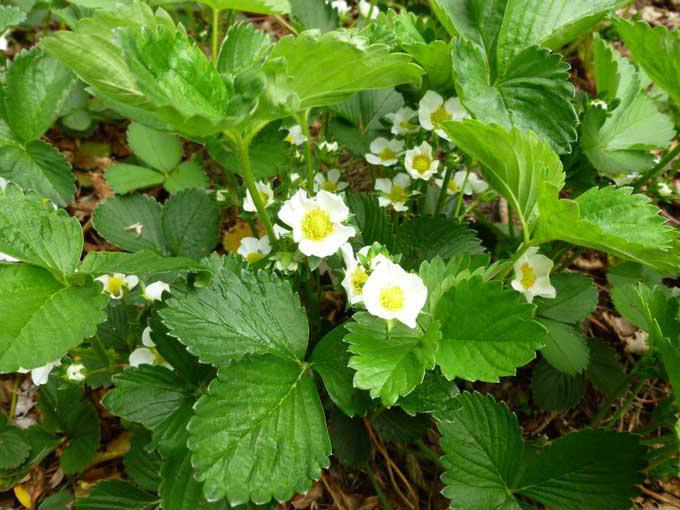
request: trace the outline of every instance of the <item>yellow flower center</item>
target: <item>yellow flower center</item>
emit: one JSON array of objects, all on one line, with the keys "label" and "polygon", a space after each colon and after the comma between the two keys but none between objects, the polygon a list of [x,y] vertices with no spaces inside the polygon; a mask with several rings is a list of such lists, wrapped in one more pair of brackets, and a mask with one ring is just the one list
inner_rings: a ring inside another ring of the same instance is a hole
[{"label": "yellow flower center", "polygon": [[252,264],[262,259],[265,256],[261,253],[256,251],[252,252],[247,255],[246,260],[248,264]]},{"label": "yellow flower center", "polygon": [[302,221],[302,230],[305,237],[313,241],[319,241],[327,237],[333,230],[333,226],[328,212],[320,209],[313,209],[306,213]]},{"label": "yellow flower center", "polygon": [[260,198],[265,207],[268,205],[269,196],[264,192],[259,192]]},{"label": "yellow flower center", "polygon": [[401,203],[406,201],[409,196],[405,189],[397,185],[393,185],[390,193],[386,195],[390,201],[394,203]]},{"label": "yellow flower center", "polygon": [[322,185],[322,189],[329,192],[333,192],[337,191],[337,183],[333,182],[329,180],[325,180]]},{"label": "yellow flower center", "polygon": [[431,113],[431,120],[433,124],[437,125],[449,120],[452,118],[449,112],[445,109],[443,105],[438,108],[438,109]]},{"label": "yellow flower center", "polygon": [[455,180],[452,179],[449,181],[448,188],[451,192],[455,193],[459,191],[459,188]]},{"label": "yellow flower center", "polygon": [[123,279],[116,277],[110,277],[107,283],[107,291],[112,295],[116,297],[122,295],[123,289],[126,285],[126,283]]},{"label": "yellow flower center", "polygon": [[291,144],[294,144],[294,141],[291,134],[290,133],[285,137],[284,141],[285,141]]},{"label": "yellow flower center", "polygon": [[533,287],[536,281],[537,277],[532,267],[527,263],[523,263],[520,267],[520,272],[522,276],[520,282],[523,287],[527,289]]},{"label": "yellow flower center", "polygon": [[397,156],[396,152],[389,148],[389,147],[385,147],[379,154],[379,156],[382,161],[386,161],[391,160],[396,158]]},{"label": "yellow flower center", "polygon": [[406,130],[410,130],[414,129],[415,125],[408,120],[402,120],[399,125],[401,128]]},{"label": "yellow flower center", "polygon": [[405,300],[405,295],[403,290],[397,286],[393,286],[382,289],[379,296],[380,305],[386,310],[394,312],[399,310],[403,307]]},{"label": "yellow flower center", "polygon": [[364,283],[367,281],[368,277],[367,273],[362,267],[358,267],[352,275],[350,279],[351,285],[356,295],[357,294],[361,294]]},{"label": "yellow flower center", "polygon": [[422,174],[427,171],[430,167],[431,163],[431,159],[427,155],[423,154],[417,154],[413,159],[412,166],[418,173]]}]

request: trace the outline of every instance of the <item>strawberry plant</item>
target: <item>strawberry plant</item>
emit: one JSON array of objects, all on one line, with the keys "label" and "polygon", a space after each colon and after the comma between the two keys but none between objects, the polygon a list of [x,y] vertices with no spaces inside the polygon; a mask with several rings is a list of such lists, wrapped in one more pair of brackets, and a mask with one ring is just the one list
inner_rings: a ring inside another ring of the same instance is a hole
[{"label": "strawberry plant", "polygon": [[[0,6],[0,32],[10,39],[0,94],[0,378],[9,387],[0,420],[0,506],[91,509],[360,508],[349,492],[366,495],[363,508],[409,508],[597,510],[639,508],[641,493],[673,505],[680,497],[656,493],[678,473],[680,412],[680,236],[677,229],[680,33],[630,17],[627,0],[430,0],[429,4],[308,0],[72,1]],[[38,483],[50,471],[53,494]]]}]

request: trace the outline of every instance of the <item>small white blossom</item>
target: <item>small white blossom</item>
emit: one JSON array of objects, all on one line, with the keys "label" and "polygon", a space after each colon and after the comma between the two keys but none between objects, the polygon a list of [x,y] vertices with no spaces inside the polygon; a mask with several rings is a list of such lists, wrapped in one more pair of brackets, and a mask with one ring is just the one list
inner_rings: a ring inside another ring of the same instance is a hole
[{"label": "small white blossom", "polygon": [[341,172],[337,169],[331,169],[324,174],[320,172],[315,175],[314,180],[314,185],[315,191],[324,190],[333,193],[342,191],[347,188],[348,185],[346,181],[341,180]]},{"label": "small white blossom", "polygon": [[378,7],[374,5],[372,7],[371,2],[365,0],[360,0],[358,4],[359,10],[361,17],[366,18],[370,15],[370,19],[375,19],[379,15],[379,11]]},{"label": "small white blossom", "polygon": [[351,10],[346,0],[333,0],[330,4],[332,8],[337,9],[338,13],[342,15],[347,13]]},{"label": "small white blossom", "polygon": [[339,149],[339,145],[337,141],[335,142],[330,143],[327,141],[322,141],[319,145],[319,149],[329,153],[338,151]]},{"label": "small white blossom", "polygon": [[[56,367],[61,366],[61,360],[59,359],[42,366],[30,370],[31,377],[33,382],[36,386],[40,386],[46,384],[49,378],[51,371]],[[26,373],[30,371],[25,369],[20,368],[18,371],[20,373]]]},{"label": "small white blossom", "polygon": [[531,303],[536,296],[547,298],[556,298],[556,291],[550,282],[549,276],[554,264],[552,260],[545,256],[538,253],[538,247],[530,247],[514,264],[515,277],[511,283],[512,287],[526,297],[527,301]]},{"label": "small white blossom", "polygon": [[333,254],[351,237],[356,233],[353,227],[342,224],[349,218],[349,210],[340,196],[322,190],[313,198],[308,197],[306,191],[300,190],[284,203],[278,215],[281,220],[292,228],[294,241],[298,243],[300,251],[307,256],[327,257]]},{"label": "small white blossom", "polygon": [[124,289],[132,290],[139,282],[139,278],[134,275],[127,275],[120,273],[114,273],[110,275],[103,275],[94,279],[103,284],[103,292],[107,293],[114,299],[121,299],[124,293]]},{"label": "small white blossom", "polygon": [[141,223],[135,223],[125,228],[125,231],[134,231],[138,237],[142,234],[143,226]]},{"label": "small white blossom", "polygon": [[[345,289],[350,304],[356,304],[362,302],[362,288],[368,278],[368,272],[357,259],[354,255],[352,247],[348,242],[341,246],[341,250],[345,266],[345,276],[341,283]],[[366,255],[370,247],[364,247],[359,251],[359,255]]]},{"label": "small white blossom", "polygon": [[382,192],[378,198],[380,206],[385,207],[392,206],[394,210],[402,212],[409,210],[405,204],[409,197],[416,193],[410,191],[409,187],[411,183],[411,179],[408,174],[402,172],[396,175],[393,179],[383,178],[376,179],[375,184],[375,190]]},{"label": "small white blossom", "polygon": [[13,257],[3,253],[0,253],[0,262],[15,263],[19,262],[19,259],[17,259]]},{"label": "small white blossom", "polygon": [[384,258],[374,269],[363,286],[362,290],[364,303],[369,313],[386,320],[396,319],[411,328],[415,328],[417,324],[416,320],[426,301],[428,292],[421,278],[417,275],[406,272],[402,267]]},{"label": "small white blossom", "polygon": [[428,142],[422,141],[421,145],[407,151],[405,155],[405,168],[412,178],[416,179],[429,180],[437,171],[439,163],[438,159],[433,159],[432,148]]},{"label": "small white blossom", "polygon": [[418,131],[418,125],[412,121],[417,114],[417,112],[411,108],[407,107],[402,107],[395,112],[390,113],[385,116],[392,124],[391,129],[391,133],[395,135],[403,135]]},{"label": "small white blossom", "polygon": [[161,301],[163,292],[170,292],[170,286],[165,282],[161,281],[157,281],[144,287],[142,294],[143,298],[150,301]]},{"label": "small white blossom", "polygon": [[155,354],[150,348],[144,347],[140,347],[133,350],[129,356],[129,365],[136,368],[142,365],[153,365],[156,358]]},{"label": "small white blossom", "polygon": [[[448,184],[447,194],[452,195],[458,193],[463,189],[463,193],[466,195],[472,195],[476,193],[482,193],[488,189],[488,184],[475,173],[470,171],[466,182],[466,171],[458,171],[453,175]],[[435,179],[436,185],[441,188],[444,182],[444,179]]]},{"label": "small white blossom", "polygon": [[664,198],[668,198],[672,197],[673,193],[673,191],[671,187],[665,182],[658,182],[657,185],[657,189],[660,196]]},{"label": "small white blossom", "polygon": [[294,125],[289,128],[288,133],[284,140],[294,145],[299,146],[305,143],[306,139],[303,133],[300,125]]},{"label": "small white blossom", "polygon": [[218,189],[220,190],[216,190],[216,194],[215,195],[216,201],[222,203],[222,202],[226,202],[228,199],[229,194],[229,190],[225,189]]},{"label": "small white blossom", "polygon": [[640,174],[637,172],[633,172],[628,174],[622,173],[616,174],[610,177],[614,182],[616,186],[624,186],[633,182],[639,178]]},{"label": "small white blossom", "polygon": [[71,365],[67,368],[66,375],[67,379],[74,381],[83,381],[86,377],[85,370],[85,366],[81,363],[76,363]]},{"label": "small white blossom", "polygon": [[374,165],[392,166],[398,163],[399,157],[403,151],[404,147],[404,142],[398,139],[388,140],[382,136],[373,140],[369,146],[370,152],[365,155],[367,162]]},{"label": "small white blossom", "polygon": [[[265,208],[266,208],[272,205],[274,201],[274,193],[271,185],[267,182],[258,181],[256,184],[256,188],[263,203]],[[251,194],[249,190],[246,190],[246,195],[243,204],[243,209],[248,212],[256,212],[256,208]]]},{"label": "small white blossom", "polygon": [[266,235],[258,239],[254,237],[245,237],[241,239],[237,253],[240,255],[250,264],[254,263],[262,259],[271,253],[271,247],[269,239]]},{"label": "small white blossom", "polygon": [[461,120],[469,116],[459,99],[454,97],[444,101],[443,97],[434,91],[427,91],[419,103],[418,115],[420,124],[425,130],[430,131],[434,130],[437,135],[449,141],[448,135],[440,127],[444,122],[452,120]]}]

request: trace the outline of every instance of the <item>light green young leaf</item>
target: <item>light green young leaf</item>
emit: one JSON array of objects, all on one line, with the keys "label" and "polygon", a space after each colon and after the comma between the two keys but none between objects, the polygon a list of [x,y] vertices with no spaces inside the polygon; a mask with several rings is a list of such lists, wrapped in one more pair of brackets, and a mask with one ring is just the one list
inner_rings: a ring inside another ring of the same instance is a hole
[{"label": "light green young leaf", "polygon": [[[540,140],[533,132],[523,132],[516,128],[508,131],[497,125],[490,125],[474,120],[468,120],[461,122],[450,122],[445,124],[445,129],[454,143],[470,156],[481,164],[481,172],[495,190],[508,200],[514,211],[518,212],[521,222],[528,230],[535,221],[537,214],[538,199],[543,183],[549,183],[559,190],[563,185],[565,176],[559,158],[545,141]],[[489,140],[494,140],[494,144],[489,144]]]},{"label": "light green young leaf", "polygon": [[307,348],[309,332],[306,315],[297,295],[293,293],[289,283],[262,272],[256,275],[238,270],[224,270],[212,279],[210,286],[196,288],[182,296],[168,300],[168,306],[159,313],[171,335],[176,337],[203,362],[223,366],[248,354],[269,354],[291,360],[302,361]]},{"label": "light green young leaf", "polygon": [[634,22],[617,17],[614,22],[617,30],[625,45],[630,51],[634,60],[649,76],[656,84],[667,92],[676,105],[680,105],[680,31],[670,31],[663,25],[658,25],[653,28],[644,21]]},{"label": "light green young leaf", "polygon": [[0,34],[2,34],[10,28],[21,24],[26,18],[25,12],[18,7],[4,5],[0,7]]},{"label": "light green young leaf", "polygon": [[157,507],[159,502],[157,496],[141,490],[131,483],[119,480],[106,480],[96,484],[87,497],[77,499],[75,505],[76,510],[100,510],[104,508],[114,508],[118,510],[151,510]]},{"label": "light green young leaf", "polygon": [[585,390],[585,383],[583,374],[568,375],[558,370],[544,360],[541,360],[534,368],[532,372],[531,389],[534,400],[544,409],[550,411],[565,411],[573,407],[580,401],[584,394]]},{"label": "light green young leaf", "polygon": [[159,171],[144,167],[125,163],[116,163],[106,169],[105,176],[107,182],[116,194],[124,194],[138,189],[142,189],[155,186],[164,183],[165,178],[163,174]]},{"label": "light green young leaf", "polygon": [[56,120],[76,81],[75,77],[63,64],[36,48],[19,53],[7,67],[4,88],[4,107],[5,119],[16,137],[23,144],[40,138]]},{"label": "light green young leaf", "polygon": [[30,192],[25,193],[15,185],[10,184],[0,192],[0,251],[27,263],[39,266],[63,274],[70,274],[74,272],[79,261],[83,246],[82,230],[77,219],[69,216],[66,211],[56,209],[47,201]]},{"label": "light green young leaf", "polygon": [[545,346],[540,350],[544,357],[554,368],[568,375],[574,375],[578,373],[582,373],[587,367],[589,363],[589,350],[588,345],[577,330],[573,326],[543,318],[541,322],[547,329],[547,333],[544,339]]},{"label": "light green young leaf", "polygon": [[666,224],[658,209],[652,205],[646,196],[632,193],[632,187],[616,188],[611,186],[599,189],[593,188],[573,199],[559,199],[556,187],[547,185],[540,196],[540,207],[541,213],[534,237],[536,242],[544,242],[558,239],[582,246],[604,251],[624,259],[648,265],[663,273],[676,274],[680,267],[680,243],[677,232]]},{"label": "light green young leaf", "polygon": [[288,14],[290,11],[290,5],[288,0],[198,0],[199,2],[207,5],[216,10],[232,10],[256,13],[261,14],[270,14],[274,15],[281,14]]},{"label": "light green young leaf", "polygon": [[220,369],[217,379],[213,380],[206,395],[196,404],[196,415],[189,424],[190,439],[188,445],[192,453],[192,461],[197,471],[197,479],[205,482],[204,493],[209,502],[225,498],[233,505],[251,500],[256,503],[265,503],[274,498],[280,501],[288,500],[294,493],[308,491],[312,480],[320,478],[322,469],[328,466],[331,447],[321,404],[316,388],[305,367],[295,361],[275,356],[265,355],[245,358]]},{"label": "light green young leaf", "polygon": [[373,398],[380,398],[384,406],[389,407],[395,404],[399,397],[407,395],[422,382],[426,372],[434,367],[436,350],[441,336],[437,323],[421,317],[418,327],[410,328],[398,322],[394,323],[389,331],[386,321],[372,316],[364,311],[353,314],[353,320],[345,325],[349,333],[345,338],[353,355],[349,361],[349,366],[355,370],[354,385],[359,388],[369,390]]},{"label": "light green young leaf", "polygon": [[186,257],[164,257],[152,251],[141,251],[134,253],[112,252],[89,252],[79,267],[79,273],[95,274],[95,275],[115,273],[133,274],[138,276],[180,271],[202,271],[207,269],[204,265]]},{"label": "light green young leaf", "polygon": [[134,122],[129,125],[127,132],[127,141],[134,154],[151,167],[165,173],[169,172],[179,164],[182,158],[182,142],[178,136],[156,130],[138,123]]},{"label": "light green young leaf", "polygon": [[13,141],[6,145],[0,141],[0,176],[21,186],[26,189],[31,189],[41,195],[54,201],[57,205],[64,206],[72,202],[74,196],[75,184],[70,165],[56,148],[41,140],[34,140],[27,143],[23,147]]},{"label": "light green young leaf", "polygon": [[582,321],[595,310],[598,300],[598,291],[590,277],[580,273],[559,273],[550,276],[551,282],[557,292],[556,298],[551,299],[538,297],[534,302],[537,306],[537,315],[546,318],[565,323],[576,323]]},{"label": "light green young leaf", "polygon": [[247,23],[236,23],[229,28],[221,47],[217,65],[217,69],[220,73],[235,76],[241,72],[251,67],[254,63],[259,61],[264,57],[266,49],[271,46],[271,40],[267,33],[256,28],[253,24]]},{"label": "light green young leaf", "polygon": [[497,382],[501,376],[514,375],[517,369],[535,358],[537,349],[542,348],[545,328],[531,318],[534,309],[512,290],[504,289],[499,281],[484,281],[481,276],[474,276],[462,281],[442,295],[435,310],[434,318],[440,321],[442,337],[436,358],[443,374],[449,379],[456,377],[473,381]]},{"label": "light green young leaf", "polygon": [[91,282],[82,287],[62,286],[49,272],[37,267],[22,264],[0,265],[0,307],[13,312],[4,316],[0,333],[0,372],[15,372],[20,368],[30,369],[42,366],[61,357],[96,331],[96,325],[106,318],[104,311],[108,298],[101,293],[101,285]]}]

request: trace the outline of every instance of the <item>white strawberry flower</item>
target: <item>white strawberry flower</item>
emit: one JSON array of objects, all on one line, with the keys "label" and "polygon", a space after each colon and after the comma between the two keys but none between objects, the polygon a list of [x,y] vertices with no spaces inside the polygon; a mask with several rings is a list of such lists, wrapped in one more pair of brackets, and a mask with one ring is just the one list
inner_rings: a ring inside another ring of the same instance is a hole
[{"label": "white strawberry flower", "polygon": [[107,293],[114,299],[120,299],[124,296],[124,289],[131,290],[139,283],[139,278],[134,275],[127,275],[120,273],[114,273],[110,275],[103,275],[94,279],[103,284],[103,292]]},{"label": "white strawberry flower", "polygon": [[337,169],[331,169],[324,174],[320,172],[315,175],[314,182],[315,191],[324,190],[333,193],[342,191],[347,188],[348,185],[346,181],[341,180],[341,172]]},{"label": "white strawberry flower", "polygon": [[245,237],[241,239],[237,253],[243,257],[249,265],[262,259],[271,253],[271,247],[269,239],[266,235],[259,239],[252,237]]},{"label": "white strawberry flower", "polygon": [[410,107],[401,107],[396,112],[390,113],[385,116],[392,124],[391,129],[391,133],[395,135],[404,135],[418,131],[418,124],[411,122],[418,113]]},{"label": "white strawberry flower", "polygon": [[71,364],[67,369],[66,374],[67,379],[74,381],[83,381],[86,377],[86,371],[85,366],[81,363]]},{"label": "white strawberry flower", "polygon": [[400,212],[407,211],[408,207],[405,205],[408,198],[416,193],[410,191],[411,179],[408,174],[401,172],[392,179],[384,178],[378,178],[375,182],[375,189],[381,193],[378,199],[380,206],[385,207],[392,206],[395,210]]},{"label": "white strawberry flower", "polygon": [[403,151],[404,147],[404,142],[400,140],[396,139],[389,140],[383,137],[378,137],[372,141],[369,147],[370,152],[365,155],[365,158],[368,163],[375,165],[392,166],[398,163],[399,157]]},{"label": "white strawberry flower", "polygon": [[279,218],[293,229],[293,239],[299,246],[300,251],[307,256],[325,257],[334,254],[348,239],[356,234],[355,228],[343,224],[349,217],[349,210],[340,196],[322,190],[314,197],[310,198],[304,190],[300,190],[283,204],[278,214]]},{"label": "white strawberry flower", "polygon": [[420,145],[412,149],[406,151],[405,158],[405,168],[412,178],[417,179],[428,180],[437,172],[439,161],[433,158],[432,152],[432,148],[427,141],[423,141]]},{"label": "white strawberry flower", "polygon": [[[466,182],[466,171],[458,171],[450,178],[448,185],[447,194],[452,195],[458,193],[463,189],[463,193],[466,195],[470,195],[482,193],[488,189],[488,184],[475,173],[470,171]],[[441,188],[445,180],[443,179],[435,179],[435,184]]]},{"label": "white strawberry flower", "polygon": [[554,265],[553,261],[549,258],[543,255],[538,253],[538,247],[530,247],[514,264],[515,277],[511,283],[512,287],[526,297],[527,301],[531,303],[536,296],[547,298],[556,298],[556,290],[550,283],[549,275]]},{"label": "white strawberry flower", "polygon": [[440,127],[442,123],[452,120],[461,120],[470,116],[469,115],[458,98],[453,97],[444,101],[443,97],[437,93],[431,90],[426,92],[419,102],[418,116],[420,124],[425,130],[430,131],[434,130],[437,135],[449,141],[448,135]]},{"label": "white strawberry flower", "polygon": [[337,141],[333,142],[329,142],[324,140],[320,143],[319,144],[319,149],[329,153],[335,152],[339,150],[339,145]]},{"label": "white strawberry flower", "polygon": [[[349,304],[356,304],[363,301],[362,293],[362,288],[368,278],[368,272],[354,255],[353,249],[349,243],[346,243],[341,246],[341,250],[345,266],[345,276],[341,283],[347,293]],[[364,256],[368,253],[369,247],[367,246],[359,250],[358,254]]]},{"label": "white strawberry flower", "polygon": [[[272,205],[274,201],[274,193],[271,185],[267,182],[258,181],[256,184],[256,188],[265,207],[266,208]],[[243,209],[248,212],[256,212],[256,208],[251,194],[249,190],[246,190],[246,195],[243,204]]]},{"label": "white strawberry flower", "polygon": [[347,14],[350,10],[350,8],[346,0],[333,0],[330,4],[333,9],[334,9],[341,15]]},{"label": "white strawberry flower", "polygon": [[155,282],[145,286],[141,296],[148,301],[161,301],[163,292],[170,292],[170,286],[166,282],[160,281]]},{"label": "white strawberry flower", "polygon": [[[55,368],[61,365],[61,359],[56,360],[45,365],[30,370],[31,377],[34,385],[39,386],[46,384],[49,378],[51,371]],[[30,371],[25,369],[21,368],[17,371],[20,373],[26,373]]]},{"label": "white strawberry flower", "polygon": [[377,18],[379,11],[378,7],[374,5],[371,5],[371,2],[364,0],[360,0],[358,4],[360,15],[364,18],[368,18],[373,19]]},{"label": "white strawberry flower", "polygon": [[305,143],[306,138],[303,133],[300,125],[293,125],[288,129],[288,133],[284,140],[294,145],[299,146]]},{"label": "white strawberry flower", "polygon": [[422,280],[418,275],[406,272],[402,267],[385,258],[378,263],[368,278],[362,289],[364,303],[369,313],[386,320],[396,319],[412,329],[417,326],[416,320],[426,301],[428,292]]}]

